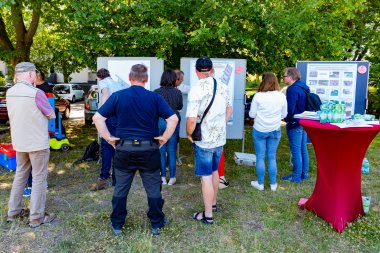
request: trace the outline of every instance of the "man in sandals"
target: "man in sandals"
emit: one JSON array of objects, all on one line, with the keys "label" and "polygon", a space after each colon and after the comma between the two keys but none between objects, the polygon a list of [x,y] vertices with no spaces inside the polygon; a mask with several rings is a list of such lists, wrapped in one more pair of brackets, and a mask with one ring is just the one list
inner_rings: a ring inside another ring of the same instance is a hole
[{"label": "man in sandals", "polygon": [[[197,60],[195,66],[195,70],[199,80],[197,84],[191,86],[188,96],[187,111],[186,115],[187,119],[186,126],[187,137],[193,144],[195,159],[195,175],[201,177],[201,181],[204,207],[204,211],[200,212],[194,213],[193,218],[201,221],[206,224],[213,224],[213,211],[217,211],[217,196],[219,185],[218,167],[223,148],[226,142],[226,124],[233,113],[230,99],[228,95],[228,87],[213,78],[214,70],[211,59],[207,57],[202,57]],[[214,80],[217,82],[214,100],[208,112],[204,117],[201,125],[202,141],[193,141],[192,136],[196,123],[200,121],[205,111],[212,99],[214,91]]]},{"label": "man in sandals", "polygon": [[36,81],[36,69],[34,64],[29,62],[21,62],[15,66],[15,85],[7,91],[6,95],[12,142],[14,150],[16,150],[17,168],[10,195],[9,206],[7,221],[12,223],[16,218],[27,215],[27,211],[21,207],[21,203],[24,187],[28,179],[31,167],[33,167],[32,174],[33,180],[30,204],[30,219],[29,226],[33,228],[37,227],[44,223],[49,223],[57,217],[52,213],[45,213],[46,192],[48,168],[48,164],[50,152],[50,148],[48,130],[48,120],[56,117],[54,110],[50,105],[45,94],[42,90],[37,89],[34,85]]}]

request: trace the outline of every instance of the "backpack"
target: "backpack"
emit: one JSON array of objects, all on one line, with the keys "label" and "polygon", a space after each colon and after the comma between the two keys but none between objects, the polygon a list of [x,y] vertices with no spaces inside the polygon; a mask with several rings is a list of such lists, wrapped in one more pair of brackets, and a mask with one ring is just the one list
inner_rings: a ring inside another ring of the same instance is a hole
[{"label": "backpack", "polygon": [[80,163],[84,161],[95,161],[99,160],[99,153],[100,147],[97,141],[95,140],[94,140],[87,146],[85,151],[81,159],[80,159],[73,163],[76,164]]},{"label": "backpack", "polygon": [[322,102],[320,98],[317,94],[313,93],[312,93],[304,88],[298,85],[295,85],[301,88],[305,91],[306,95],[306,111],[313,111],[315,112],[320,110],[320,105],[321,107]]}]

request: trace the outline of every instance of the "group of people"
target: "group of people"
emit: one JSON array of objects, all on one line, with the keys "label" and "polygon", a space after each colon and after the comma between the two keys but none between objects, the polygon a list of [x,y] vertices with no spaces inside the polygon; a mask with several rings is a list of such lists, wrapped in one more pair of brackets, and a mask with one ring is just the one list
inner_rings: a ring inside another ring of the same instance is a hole
[{"label": "group of people", "polygon": [[[131,86],[127,88],[113,81],[108,70],[100,69],[97,73],[99,88],[99,108],[92,119],[102,139],[102,164],[100,177],[91,189],[98,190],[114,184],[111,219],[112,230],[115,235],[121,235],[127,214],[127,198],[135,174],[139,171],[147,196],[149,209],[147,214],[150,220],[152,235],[158,235],[168,222],[163,210],[164,201],[161,192],[162,185],[172,185],[176,183],[176,152],[179,136],[180,111],[183,107],[182,93],[188,93],[186,117],[186,135],[194,149],[194,174],[200,177],[204,210],[193,214],[192,218],[208,225],[213,224],[213,213],[218,211],[217,196],[219,188],[229,185],[224,176],[224,154],[223,147],[226,142],[226,125],[232,115],[232,102],[228,93],[228,87],[214,78],[213,62],[207,57],[201,57],[196,61],[195,71],[199,81],[190,87],[177,87],[183,80],[183,72],[169,69],[162,74],[159,88],[152,92],[143,88],[148,80],[148,68],[141,64],[133,65],[128,76]],[[7,92],[7,99],[13,147],[16,151],[17,169],[11,192],[7,221],[12,222],[18,218],[29,214],[27,210],[21,208],[22,191],[32,167],[33,182],[30,206],[30,218],[29,226],[34,227],[53,221],[56,214],[45,212],[47,167],[49,158],[49,138],[47,132],[47,120],[56,117],[43,92],[35,88],[36,80],[36,69],[33,63],[24,62],[16,65],[15,85]],[[307,86],[301,82],[298,70],[294,68],[286,68],[283,79],[290,86],[285,97],[280,91],[277,79],[273,73],[265,73],[257,93],[254,97],[249,114],[254,120],[252,133],[257,157],[257,181],[252,181],[250,185],[259,190],[264,190],[265,153],[268,157],[268,167],[271,191],[276,191],[276,151],[281,135],[281,118],[286,120],[292,157],[293,173],[282,179],[297,183],[308,178],[308,162],[305,133],[293,115],[305,109],[306,95],[299,86]],[[198,122],[201,122],[201,139],[193,140],[193,133]],[[25,128],[23,123],[26,119],[33,123],[31,127]],[[166,176],[166,163],[169,168],[169,181]]]}]

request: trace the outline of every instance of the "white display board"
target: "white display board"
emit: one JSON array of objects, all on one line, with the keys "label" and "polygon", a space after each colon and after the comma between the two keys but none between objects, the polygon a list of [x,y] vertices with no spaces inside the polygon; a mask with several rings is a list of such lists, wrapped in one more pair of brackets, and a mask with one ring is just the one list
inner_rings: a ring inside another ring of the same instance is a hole
[{"label": "white display board", "polygon": [[[150,75],[150,69],[151,69],[149,60],[109,60],[108,63],[108,68],[107,68],[110,72],[112,79],[120,83],[123,83],[127,85],[127,87],[131,85],[129,79],[129,71],[125,70],[130,70],[132,66],[138,64],[142,64],[146,66],[148,70],[148,76],[151,76]],[[148,81],[146,82],[145,87],[148,90],[150,90],[150,78],[148,77]]]},{"label": "white display board", "polygon": [[132,66],[136,64],[141,64],[145,65],[148,69],[148,81],[145,85],[145,88],[152,91],[159,87],[161,76],[164,70],[164,61],[155,57],[97,57],[97,69],[104,68],[108,69],[112,78],[116,81],[127,84],[127,86],[130,86],[129,75]]}]

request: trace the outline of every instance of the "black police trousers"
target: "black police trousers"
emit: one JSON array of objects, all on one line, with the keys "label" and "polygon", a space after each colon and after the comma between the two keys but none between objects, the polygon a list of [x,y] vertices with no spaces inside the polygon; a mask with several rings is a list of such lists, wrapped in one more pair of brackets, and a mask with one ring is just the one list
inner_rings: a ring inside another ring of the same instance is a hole
[{"label": "black police trousers", "polygon": [[111,218],[112,226],[116,229],[121,229],[125,223],[125,221],[127,214],[127,197],[136,171],[139,171],[147,196],[149,208],[147,215],[151,222],[152,228],[161,228],[164,224],[164,218],[165,216],[162,210],[164,202],[162,198],[161,189],[161,178],[160,174],[161,168],[159,146],[156,142],[150,141],[142,141],[136,142],[127,140],[129,141],[121,141],[117,144],[114,159],[114,165],[116,181],[112,201],[113,210],[110,217]]}]

